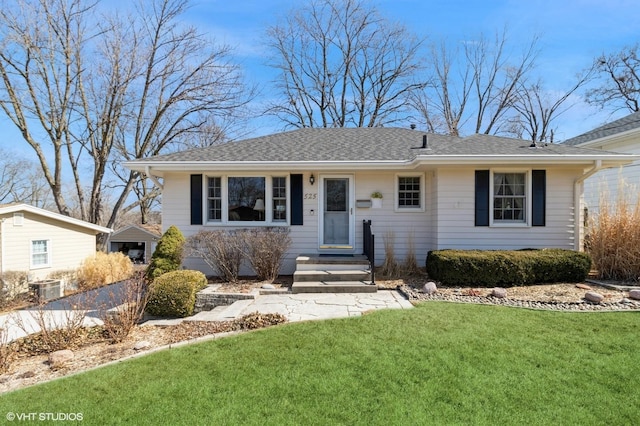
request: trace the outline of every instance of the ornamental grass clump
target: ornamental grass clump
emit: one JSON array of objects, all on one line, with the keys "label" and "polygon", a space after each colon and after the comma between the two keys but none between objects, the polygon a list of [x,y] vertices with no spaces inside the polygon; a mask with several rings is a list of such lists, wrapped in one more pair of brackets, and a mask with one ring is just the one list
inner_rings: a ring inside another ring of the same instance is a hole
[{"label": "ornamental grass clump", "polygon": [[133,265],[129,257],[119,252],[113,252],[108,254],[103,252],[98,252],[94,255],[84,260],[77,273],[78,285],[81,290],[87,290],[103,286],[107,284],[114,283],[131,277],[133,273]]},{"label": "ornamental grass clump", "polygon": [[[600,279],[630,282],[640,282],[640,198],[634,203],[630,202],[628,197],[623,195],[619,196],[617,202],[612,205],[604,194],[601,198],[599,212],[589,219],[586,249],[592,257],[594,266]],[[623,191],[628,194],[636,192],[633,191]]]}]

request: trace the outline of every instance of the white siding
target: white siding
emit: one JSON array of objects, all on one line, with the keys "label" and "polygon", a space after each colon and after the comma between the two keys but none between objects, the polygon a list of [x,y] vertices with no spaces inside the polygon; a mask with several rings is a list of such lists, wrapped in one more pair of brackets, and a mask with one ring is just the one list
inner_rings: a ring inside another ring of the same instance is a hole
[{"label": "white siding", "polygon": [[[31,278],[35,280],[43,279],[53,272],[60,270],[73,269],[78,268],[84,259],[96,253],[96,237],[93,231],[45,217],[26,212],[21,226],[15,226],[13,214],[7,215],[2,225],[3,233],[2,237],[4,262],[2,266],[4,271],[23,271],[28,272]],[[31,244],[32,240],[48,240],[50,263],[48,267],[36,268],[31,268]]]},{"label": "white siding", "polygon": [[466,249],[509,249],[554,247],[570,249],[574,249],[574,220],[573,211],[574,189],[573,183],[580,174],[581,170],[546,169],[546,226],[542,227],[521,226],[511,227],[492,226],[476,227],[474,222],[475,184],[474,169],[456,168],[438,169],[437,193],[438,197],[438,216],[437,249],[453,248]]},{"label": "white siding", "polygon": [[[372,220],[372,229],[376,237],[376,264],[384,262],[384,237],[392,230],[395,235],[395,254],[401,260],[406,256],[409,238],[413,238],[418,263],[423,264],[427,251],[433,248],[433,233],[430,227],[432,210],[429,204],[433,197],[430,187],[431,178],[425,175],[426,189],[426,210],[419,212],[394,212],[396,172],[395,171],[352,173],[355,184],[355,200],[370,199],[371,192],[378,191],[383,193],[383,207],[379,209],[354,207],[355,223],[355,246],[352,253],[362,253],[362,220]],[[305,198],[303,208],[304,226],[289,226],[293,242],[282,268],[282,273],[291,274],[295,269],[295,258],[301,253],[319,253],[319,221],[321,217],[318,196],[319,175],[332,175],[331,171],[313,172],[316,180],[314,186],[309,183],[310,172],[304,173],[303,181]],[[247,225],[190,225],[190,204],[189,195],[190,175],[186,173],[166,174],[164,181],[162,216],[163,232],[171,225],[176,225],[187,238],[202,229],[236,229]],[[209,274],[213,272],[201,259],[188,258],[184,262],[186,267],[200,269]],[[345,175],[344,171],[336,171],[335,174]],[[250,273],[245,269],[242,273]]]},{"label": "white siding", "polygon": [[[585,203],[591,213],[597,213],[599,209],[600,203],[603,197],[609,205],[615,204],[619,197],[623,196],[627,201],[633,205],[638,201],[640,192],[640,160],[629,165],[618,168],[605,169],[595,174],[586,180],[584,186],[584,197]],[[633,154],[640,154],[640,143],[637,136],[632,135],[616,140],[615,135],[611,141],[604,141],[593,147],[599,148],[609,151]]]},{"label": "white siding", "polygon": [[[416,260],[422,266],[429,250],[452,248],[471,249],[508,249],[558,247],[570,249],[574,248],[574,218],[573,214],[574,182],[582,173],[582,169],[547,168],[546,227],[475,227],[474,220],[475,167],[444,167],[437,170],[412,171],[407,173],[422,173],[424,209],[413,211],[403,211],[395,209],[397,185],[397,175],[405,173],[398,171],[374,171],[353,173],[356,200],[369,200],[372,192],[379,191],[383,194],[383,208],[354,207],[355,223],[355,242],[354,253],[362,253],[362,220],[372,220],[372,230],[376,237],[376,265],[384,261],[384,242],[393,232],[394,254],[400,262],[407,256],[409,241],[413,240]],[[282,269],[282,274],[290,274],[294,272],[296,256],[303,253],[317,253],[319,249],[319,221],[321,217],[318,188],[321,183],[320,176],[331,175],[331,171],[313,171],[316,181],[313,186],[309,182],[310,172],[304,172],[304,226],[289,226],[293,242]],[[165,175],[163,198],[163,230],[174,224],[188,237],[203,229],[237,229],[248,225],[190,225],[190,178],[188,173],[174,173]],[[213,272],[199,259],[185,259],[185,267],[201,269],[209,275]],[[345,171],[336,171],[335,174],[344,175]],[[250,271],[245,269],[242,273],[247,275]]]}]

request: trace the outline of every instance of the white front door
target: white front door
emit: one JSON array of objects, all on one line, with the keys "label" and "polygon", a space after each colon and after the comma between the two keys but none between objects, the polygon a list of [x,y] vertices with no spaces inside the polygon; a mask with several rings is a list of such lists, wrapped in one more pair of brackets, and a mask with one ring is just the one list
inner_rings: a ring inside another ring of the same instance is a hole
[{"label": "white front door", "polygon": [[354,246],[353,185],[353,180],[352,176],[345,175],[321,176],[321,182],[320,189],[322,193],[320,198],[321,204],[320,233],[320,249],[345,250],[352,250]]}]

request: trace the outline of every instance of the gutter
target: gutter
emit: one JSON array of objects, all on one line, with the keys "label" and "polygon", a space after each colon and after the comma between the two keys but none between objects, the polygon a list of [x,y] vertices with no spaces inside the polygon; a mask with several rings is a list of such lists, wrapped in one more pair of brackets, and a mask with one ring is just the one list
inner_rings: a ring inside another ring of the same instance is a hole
[{"label": "gutter", "polygon": [[592,176],[604,168],[602,165],[602,160],[596,160],[592,167],[575,180],[574,185],[574,213],[575,229],[576,235],[574,239],[574,249],[577,251],[582,251],[583,247],[583,233],[581,232],[583,228],[582,221],[581,201],[582,189],[582,185],[586,179]]}]

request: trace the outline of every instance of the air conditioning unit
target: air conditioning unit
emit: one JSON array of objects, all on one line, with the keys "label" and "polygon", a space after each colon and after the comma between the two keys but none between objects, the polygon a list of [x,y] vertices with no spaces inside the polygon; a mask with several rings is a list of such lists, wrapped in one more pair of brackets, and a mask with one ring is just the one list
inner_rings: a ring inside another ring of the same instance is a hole
[{"label": "air conditioning unit", "polygon": [[34,291],[39,301],[45,301],[49,300],[56,299],[62,296],[62,285],[61,280],[43,280],[29,283],[29,288]]}]

